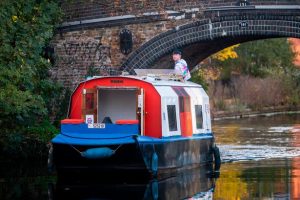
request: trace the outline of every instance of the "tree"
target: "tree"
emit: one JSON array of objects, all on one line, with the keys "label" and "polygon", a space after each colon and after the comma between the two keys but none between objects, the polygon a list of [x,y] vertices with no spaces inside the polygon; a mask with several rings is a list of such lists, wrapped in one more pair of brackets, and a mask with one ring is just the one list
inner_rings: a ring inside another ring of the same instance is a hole
[{"label": "tree", "polygon": [[1,26],[0,33],[0,123],[1,131],[0,135],[24,132],[27,128],[32,126],[38,122],[42,122],[47,116],[47,105],[50,101],[49,96],[52,96],[53,90],[58,88],[56,84],[50,80],[48,71],[52,65],[44,55],[44,49],[48,44],[54,33],[54,30],[60,21],[61,15],[61,10],[55,0],[0,0],[0,22]]},{"label": "tree", "polygon": [[222,66],[231,68],[236,71],[240,72],[241,74],[250,75],[256,77],[264,77],[273,73],[277,73],[280,71],[287,74],[290,69],[294,69],[293,61],[294,57],[294,53],[292,51],[289,43],[286,38],[278,38],[276,39],[269,39],[249,42],[241,44],[236,50],[239,57],[233,60],[227,60],[222,63]]},{"label": "tree", "polygon": [[216,53],[217,54],[212,55],[212,58],[217,60],[220,61],[224,61],[230,59],[234,59],[238,58],[238,55],[236,51],[235,50],[238,46],[239,48],[239,44],[235,45],[234,45],[226,48]]}]

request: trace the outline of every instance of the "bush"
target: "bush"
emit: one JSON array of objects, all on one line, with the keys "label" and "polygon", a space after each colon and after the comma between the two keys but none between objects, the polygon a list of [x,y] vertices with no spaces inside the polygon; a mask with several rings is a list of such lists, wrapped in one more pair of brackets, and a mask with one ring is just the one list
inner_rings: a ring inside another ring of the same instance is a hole
[{"label": "bush", "polygon": [[0,126],[8,133],[15,132],[22,132],[27,126],[37,122],[47,115],[47,108],[48,100],[56,89],[55,84],[50,79],[48,71],[52,65],[44,55],[43,49],[49,42],[54,32],[53,32],[60,18],[61,13],[58,4],[54,1],[43,0],[39,1],[33,0],[24,0],[16,1],[2,0],[0,6],[0,24],[2,24],[0,35],[0,114]]},{"label": "bush", "polygon": [[291,78],[286,75],[282,74],[278,74],[277,76],[271,75],[265,78],[257,78],[249,76],[236,76],[233,78],[231,78],[231,84],[227,85],[223,85],[220,81],[215,81],[214,84],[209,84],[214,88],[209,88],[209,92],[214,110],[222,110],[241,111],[250,108],[253,110],[260,110],[265,107],[288,106],[297,106],[300,102],[300,89],[297,85]]},{"label": "bush", "polygon": [[224,101],[222,100],[216,100],[215,106],[216,104],[216,109],[219,110],[223,111],[226,110],[226,106]]},{"label": "bush", "polygon": [[[31,149],[40,145],[45,145],[45,140],[49,138],[48,134],[54,132],[52,125],[46,122],[51,111],[50,107],[54,105],[59,105],[57,93],[62,90],[61,86],[51,80],[48,72],[51,67],[50,59],[46,55],[46,48],[54,33],[56,27],[60,21],[61,15],[60,8],[56,0],[21,0],[17,1],[3,0],[0,3],[0,22],[1,26],[0,37],[0,122],[1,131],[0,133],[1,151],[9,154],[20,155]],[[32,131],[29,135],[29,130]],[[32,151],[33,154],[37,152]]]},{"label": "bush", "polygon": [[16,132],[4,134],[1,134],[0,143],[0,151],[1,155],[7,157],[21,159],[19,158],[36,160],[38,158],[42,159],[46,158],[48,153],[47,149],[48,149],[47,145],[51,138],[52,138],[58,133],[58,129],[52,125],[49,121],[43,121],[42,123],[29,127],[22,133]]},{"label": "bush", "polygon": [[283,86],[283,80],[280,78],[274,79],[273,77],[261,78],[256,78],[247,76],[243,76],[236,80],[235,79],[235,83],[239,100],[253,109],[256,110],[260,109],[264,107],[273,106],[277,106],[287,104],[287,92]]},{"label": "bush", "polygon": [[35,125],[31,127],[28,127],[25,133],[28,136],[44,143],[46,143],[50,141],[59,131],[57,128],[48,121],[42,121],[44,122]]},{"label": "bush", "polygon": [[191,75],[191,79],[190,81],[194,82],[201,85],[205,91],[206,90],[208,89],[208,84],[205,80],[204,76],[204,72],[200,69],[201,70],[198,70],[192,73]]}]

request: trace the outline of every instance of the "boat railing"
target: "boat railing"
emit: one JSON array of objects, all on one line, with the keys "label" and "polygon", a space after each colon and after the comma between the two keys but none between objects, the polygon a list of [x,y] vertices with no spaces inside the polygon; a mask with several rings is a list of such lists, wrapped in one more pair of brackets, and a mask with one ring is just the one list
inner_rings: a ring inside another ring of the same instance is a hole
[{"label": "boat railing", "polygon": [[161,80],[166,80],[179,81],[183,81],[183,79],[182,75],[176,74],[175,70],[171,69],[136,69],[134,70],[137,75],[138,76],[143,78],[141,79]]}]

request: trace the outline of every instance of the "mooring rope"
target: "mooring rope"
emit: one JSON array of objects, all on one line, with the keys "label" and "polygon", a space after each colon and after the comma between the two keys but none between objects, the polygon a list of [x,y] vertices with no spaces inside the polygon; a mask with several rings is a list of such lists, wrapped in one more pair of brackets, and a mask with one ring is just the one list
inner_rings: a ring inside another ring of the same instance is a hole
[{"label": "mooring rope", "polygon": [[[83,152],[82,152],[75,147],[71,144],[65,139],[62,137],[60,138],[63,139],[66,143],[67,144],[71,147],[82,156]],[[122,144],[120,144],[117,148],[113,150],[113,154],[114,153],[122,146],[124,145]]]},{"label": "mooring rope", "polygon": [[114,153],[122,146],[124,145],[122,144],[121,144],[114,150],[113,151]]},{"label": "mooring rope", "polygon": [[66,143],[68,145],[71,147],[77,152],[81,155],[82,155],[82,152],[69,143],[67,140],[62,137],[60,138],[63,139]]}]

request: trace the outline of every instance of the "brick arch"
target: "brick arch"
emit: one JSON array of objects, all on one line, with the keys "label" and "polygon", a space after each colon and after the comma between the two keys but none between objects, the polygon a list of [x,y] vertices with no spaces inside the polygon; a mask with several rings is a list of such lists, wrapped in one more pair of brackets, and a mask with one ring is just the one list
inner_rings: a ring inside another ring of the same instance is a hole
[{"label": "brick arch", "polygon": [[170,55],[173,49],[178,48],[183,49],[183,56],[188,62],[190,69],[194,68],[198,63],[210,55],[232,45],[249,41],[261,39],[281,37],[291,37],[300,38],[300,15],[299,10],[280,9],[281,10],[267,10],[227,11],[225,14],[220,11],[212,11],[205,14],[206,18],[201,20],[177,27],[159,35],[146,42],[138,49],[131,54],[122,66],[122,70],[126,70],[132,73],[135,68],[141,69],[152,68],[171,68],[173,64]]}]

